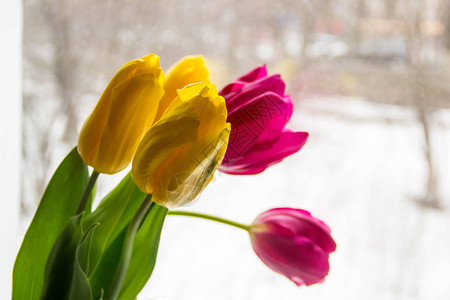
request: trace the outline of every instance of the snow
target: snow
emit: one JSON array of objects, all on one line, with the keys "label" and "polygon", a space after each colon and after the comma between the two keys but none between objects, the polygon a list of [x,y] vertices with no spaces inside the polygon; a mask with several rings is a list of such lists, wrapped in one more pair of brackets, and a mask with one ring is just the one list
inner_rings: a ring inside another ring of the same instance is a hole
[{"label": "snow", "polygon": [[[352,98],[310,98],[298,103],[289,128],[310,132],[310,138],[303,150],[260,174],[252,176],[233,176],[217,173],[216,177],[195,203],[185,209],[216,215],[249,224],[258,213],[273,207],[291,206],[305,209],[328,224],[337,243],[337,251],[330,256],[331,271],[324,283],[308,287],[297,287],[287,279],[266,267],[254,254],[246,232],[224,225],[203,220],[177,216],[168,216],[163,231],[158,260],[152,277],[139,299],[191,300],[208,299],[222,300],[291,299],[401,300],[405,299],[444,300],[450,299],[450,286],[445,275],[450,266],[447,256],[450,251],[450,218],[448,210],[436,210],[420,206],[416,201],[424,194],[426,181],[426,166],[424,157],[422,132],[413,110],[409,108],[375,104]],[[450,166],[448,156],[450,144],[450,110],[441,110],[434,115],[432,136],[440,181],[440,192],[443,206],[448,208],[450,188],[446,183]]]},{"label": "snow", "polygon": [[[450,267],[450,260],[446,257],[450,251],[450,218],[449,211],[450,185],[446,184],[449,177],[450,163],[448,155],[450,148],[450,110],[441,110],[435,113],[432,124],[432,137],[439,175],[443,210],[426,209],[416,202],[425,193],[426,166],[423,154],[423,135],[414,110],[404,107],[376,104],[353,98],[307,98],[298,103],[288,128],[311,132],[305,148],[259,175],[249,176],[234,176],[218,173],[213,181],[192,205],[184,209],[216,215],[248,224],[261,212],[274,207],[291,206],[305,209],[330,225],[338,250],[330,256],[331,272],[322,284],[306,287],[297,287],[286,278],[272,271],[261,262],[253,252],[248,236],[245,231],[209,221],[178,216],[168,216],[163,231],[157,263],[152,277],[140,296],[140,300],[230,300],[292,299],[381,300],[450,300],[450,288],[446,274]],[[102,176],[101,182],[117,183],[122,176]],[[1,290],[9,293],[10,285],[4,282]]]}]

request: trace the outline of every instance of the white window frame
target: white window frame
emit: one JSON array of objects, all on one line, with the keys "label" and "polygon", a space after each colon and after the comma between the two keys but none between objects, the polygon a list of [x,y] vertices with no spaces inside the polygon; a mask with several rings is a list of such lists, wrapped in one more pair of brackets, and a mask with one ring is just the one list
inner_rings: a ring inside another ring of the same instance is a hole
[{"label": "white window frame", "polygon": [[0,299],[11,299],[12,271],[14,262],[22,237],[19,225],[20,209],[20,196],[21,184],[20,175],[22,146],[21,142],[22,134],[22,18],[22,0],[11,0],[7,1],[0,1],[0,117],[0,199],[1,203],[0,216],[0,234],[2,241],[0,256]]}]

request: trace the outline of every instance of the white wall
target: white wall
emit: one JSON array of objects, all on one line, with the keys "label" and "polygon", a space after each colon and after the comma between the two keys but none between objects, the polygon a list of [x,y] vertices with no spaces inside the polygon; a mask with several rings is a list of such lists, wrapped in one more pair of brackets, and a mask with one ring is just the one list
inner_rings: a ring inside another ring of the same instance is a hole
[{"label": "white wall", "polygon": [[0,120],[0,199],[1,203],[0,216],[1,249],[0,256],[0,299],[6,299],[11,298],[12,268],[19,245],[18,230],[19,232],[20,182],[21,136],[22,136],[21,123],[22,96],[21,89],[22,31],[22,1],[14,0],[12,1],[0,1]]}]

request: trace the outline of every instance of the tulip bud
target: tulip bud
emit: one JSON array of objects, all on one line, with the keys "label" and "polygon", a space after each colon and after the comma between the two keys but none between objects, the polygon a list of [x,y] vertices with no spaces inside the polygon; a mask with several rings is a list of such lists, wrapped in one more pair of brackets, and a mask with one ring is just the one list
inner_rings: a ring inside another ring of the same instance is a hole
[{"label": "tulip bud", "polygon": [[93,167],[96,172],[111,174],[121,171],[130,163],[141,140],[153,122],[156,115],[159,101],[164,93],[164,74],[159,64],[159,57],[155,55],[149,55],[129,62],[120,68],[110,82],[101,96],[95,108],[85,122],[80,133],[78,143],[78,151],[85,163]]},{"label": "tulip bud", "polygon": [[329,271],[329,253],[335,251],[336,245],[330,234],[330,228],[318,219],[313,217],[309,212],[303,210],[290,208],[276,208],[265,212],[259,215],[250,227],[250,235],[253,248],[258,257],[269,267],[275,271],[287,277],[297,285],[299,286],[303,284],[309,285],[322,282]]},{"label": "tulip bud", "polygon": [[189,85],[177,91],[178,95],[167,108],[161,118],[148,131],[138,148],[132,163],[132,176],[137,186],[146,193],[153,195],[152,201],[169,208],[179,207],[192,201],[206,186],[212,180],[214,172],[220,164],[226,151],[230,129],[230,125],[226,121],[227,113],[224,99],[218,95],[215,86],[209,83],[199,83]]},{"label": "tulip bud", "polygon": [[155,120],[156,122],[161,117],[170,104],[177,96],[177,89],[181,89],[189,84],[209,81],[209,72],[206,66],[205,60],[200,56],[186,56],[172,66],[168,73],[164,86],[165,94],[160,102]]},{"label": "tulip bud", "polygon": [[219,93],[225,98],[228,112],[228,120],[231,124],[232,129],[228,149],[222,164],[219,168],[221,172],[240,175],[248,175],[260,173],[270,166],[279,162],[286,157],[300,150],[306,142],[309,133],[303,132],[293,132],[284,127],[293,113],[293,106],[289,95],[284,95],[285,85],[279,74],[267,76],[266,66],[262,66],[239,78],[222,89]]}]

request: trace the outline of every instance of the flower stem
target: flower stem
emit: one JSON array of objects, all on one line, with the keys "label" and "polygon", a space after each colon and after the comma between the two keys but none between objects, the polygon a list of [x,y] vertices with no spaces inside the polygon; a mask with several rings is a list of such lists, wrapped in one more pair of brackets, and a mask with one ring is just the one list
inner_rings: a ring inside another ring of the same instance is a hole
[{"label": "flower stem", "polygon": [[89,178],[88,182],[84,190],[81,198],[78,205],[75,215],[77,215],[84,211],[87,203],[94,187],[97,179],[99,175],[99,173],[94,170]]},{"label": "flower stem", "polygon": [[130,263],[132,255],[134,242],[136,234],[144,218],[151,207],[154,204],[151,200],[153,195],[148,194],[143,201],[132,219],[129,224],[125,236],[121,256],[111,287],[111,290],[109,294],[105,299],[116,300],[118,297]]},{"label": "flower stem", "polygon": [[251,226],[247,225],[229,220],[222,218],[205,214],[193,212],[183,211],[172,211],[168,210],[168,215],[173,215],[186,216],[200,218],[214,221],[229,225],[248,231],[250,227]]}]

